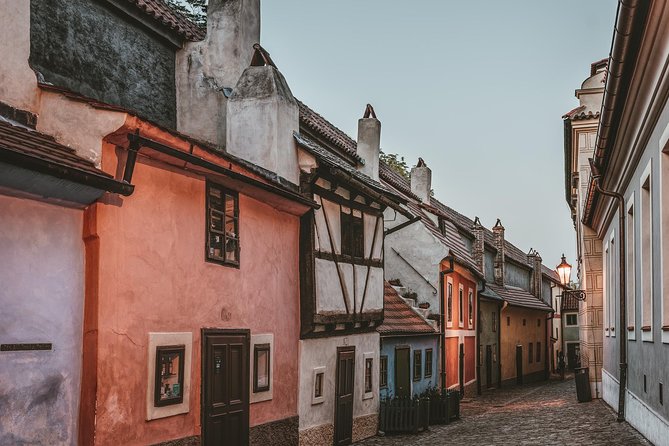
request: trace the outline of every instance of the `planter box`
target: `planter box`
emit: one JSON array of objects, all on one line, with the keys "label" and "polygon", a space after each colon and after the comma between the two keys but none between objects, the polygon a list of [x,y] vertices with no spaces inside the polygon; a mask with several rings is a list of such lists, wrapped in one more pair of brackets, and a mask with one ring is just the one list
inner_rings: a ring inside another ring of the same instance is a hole
[{"label": "planter box", "polygon": [[394,398],[384,400],[380,402],[379,420],[379,429],[387,434],[398,433],[416,433],[427,429],[429,424],[430,412],[430,400],[427,398]]}]

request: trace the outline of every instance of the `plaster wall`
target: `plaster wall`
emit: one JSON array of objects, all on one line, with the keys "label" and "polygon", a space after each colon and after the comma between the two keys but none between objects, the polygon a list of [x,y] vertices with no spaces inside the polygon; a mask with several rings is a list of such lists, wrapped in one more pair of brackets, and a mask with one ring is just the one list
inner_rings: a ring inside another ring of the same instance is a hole
[{"label": "plaster wall", "polygon": [[0,100],[16,108],[36,113],[38,108],[37,95],[36,75],[30,67],[28,63],[30,55],[30,0],[0,0],[0,39],[3,43],[0,47],[0,58],[3,62],[0,66]]},{"label": "plaster wall", "polygon": [[[546,312],[533,310],[519,307],[507,306],[501,312],[501,375],[503,381],[517,378],[516,361],[516,345],[523,345],[523,376],[543,371],[546,358],[545,354],[546,332],[545,320]],[[536,361],[537,342],[541,343],[541,356],[540,361]],[[533,343],[533,362],[529,363],[529,343]],[[507,326],[507,317],[511,319]],[[539,318],[542,324],[536,323]],[[522,324],[525,319],[525,325]]]},{"label": "plaster wall", "polygon": [[500,358],[499,349],[499,339],[498,339],[500,327],[500,305],[496,302],[491,302],[481,298],[479,312],[480,321],[479,342],[481,349],[481,359],[479,375],[483,388],[487,381],[486,347],[491,346],[493,352],[493,356],[491,364],[491,372],[490,381],[493,386],[497,384],[499,376],[499,362]]},{"label": "plaster wall", "polygon": [[[112,444],[143,445],[200,434],[201,339],[199,330],[204,327],[250,329],[251,334],[274,334],[272,399],[250,404],[250,426],[295,416],[297,411],[298,341],[299,334],[298,291],[298,245],[299,219],[241,194],[239,198],[240,267],[236,268],[205,262],[205,184],[203,178],[158,167],[140,157],[133,176],[134,195],[109,204],[97,203],[91,211],[97,212],[97,234],[99,238],[99,282],[96,443],[102,445]],[[150,332],[191,332],[193,340],[189,413],[147,422],[145,400],[147,381],[147,348]],[[103,161],[104,170],[113,171],[116,163],[113,146],[105,145]]]},{"label": "plaster wall", "polygon": [[509,285],[514,286],[521,288],[525,290],[531,290],[531,271],[512,262],[506,261],[504,267],[505,281],[505,285]]},{"label": "plaster wall", "polygon": [[490,251],[491,250],[486,249],[484,255],[484,273],[486,281],[493,282],[494,284],[494,268],[495,256],[494,252]]},{"label": "plaster wall", "polygon": [[0,352],[0,444],[30,444],[77,445],[77,421],[79,401],[84,291],[84,256],[82,239],[82,211],[29,200],[0,195],[0,281],[2,288],[0,295],[0,343],[52,343],[52,351]]},{"label": "plaster wall", "polygon": [[[300,431],[316,427],[334,424],[335,410],[335,396],[337,347],[355,346],[355,382],[353,402],[353,414],[354,418],[378,413],[379,401],[379,345],[380,341],[379,334],[375,332],[371,333],[303,340],[299,341],[300,362],[299,377],[299,418]],[[366,398],[364,392],[364,357],[368,353],[373,360],[372,383],[373,391],[370,398]],[[313,398],[314,384],[314,369],[325,367],[323,391],[323,400],[314,404]]]},{"label": "plaster wall", "polygon": [[566,312],[562,314],[563,326],[563,332],[561,336],[565,342],[579,341],[579,325],[573,326],[567,326],[567,315],[572,314],[578,316],[578,313],[574,312]]},{"label": "plaster wall", "polygon": [[[409,371],[412,395],[419,395],[431,387],[437,387],[439,383],[438,367],[439,339],[437,335],[430,335],[426,336],[408,336],[386,337],[381,337],[381,350],[380,354],[388,357],[388,365],[387,386],[380,389],[380,394],[381,398],[392,397],[398,395],[395,386],[395,372],[396,368],[395,355],[395,349],[398,347],[408,346],[410,350],[409,355],[410,360]],[[421,350],[421,363],[422,374],[419,380],[413,380],[414,350]],[[425,355],[426,349],[433,349],[431,376],[426,376]]]}]

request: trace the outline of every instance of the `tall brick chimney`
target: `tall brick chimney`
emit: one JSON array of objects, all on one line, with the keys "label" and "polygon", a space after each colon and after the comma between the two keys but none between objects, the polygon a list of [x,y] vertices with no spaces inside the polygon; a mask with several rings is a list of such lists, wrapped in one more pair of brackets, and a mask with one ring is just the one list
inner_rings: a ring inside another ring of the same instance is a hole
[{"label": "tall brick chimney", "polygon": [[226,112],[227,97],[250,62],[254,51],[252,45],[260,41],[260,0],[209,0],[207,14],[207,33],[204,41],[185,44],[183,49],[176,53],[177,130],[183,133],[222,147],[226,145]]},{"label": "tall brick chimney", "polygon": [[496,223],[492,229],[493,235],[494,245],[497,251],[495,258],[494,269],[494,283],[502,287],[504,284],[505,254],[505,240],[504,235],[505,229],[501,223],[500,219],[497,219]]},{"label": "tall brick chimney", "polygon": [[478,217],[475,217],[474,223],[471,229],[475,237],[473,245],[473,257],[474,261],[478,267],[479,271],[483,274],[485,274],[485,248],[484,233],[484,229]]},{"label": "tall brick chimney", "polygon": [[296,184],[299,180],[299,173],[297,149],[293,134],[299,130],[299,111],[297,103],[285,79],[276,67],[269,55],[259,44],[255,44],[251,65],[247,67],[241,75],[227,103],[227,128],[226,151],[241,158],[252,162]]},{"label": "tall brick chimney", "polygon": [[419,158],[417,165],[411,169],[410,176],[410,184],[412,193],[419,197],[424,204],[429,204],[430,200],[431,186],[431,169],[426,164],[422,158]]},{"label": "tall brick chimney", "polygon": [[367,104],[363,117],[358,120],[358,128],[357,151],[358,155],[366,162],[357,169],[362,173],[377,181],[379,180],[379,163],[380,145],[381,123],[377,118],[373,107],[369,104]]},{"label": "tall brick chimney", "polygon": [[532,292],[537,298],[542,299],[542,259],[539,253],[535,249],[531,249],[527,255],[527,260],[528,264],[532,267]]}]

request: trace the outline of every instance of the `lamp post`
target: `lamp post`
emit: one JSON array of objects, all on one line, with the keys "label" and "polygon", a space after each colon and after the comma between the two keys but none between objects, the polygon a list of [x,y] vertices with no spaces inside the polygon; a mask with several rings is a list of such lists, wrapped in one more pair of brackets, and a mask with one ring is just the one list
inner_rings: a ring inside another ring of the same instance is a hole
[{"label": "lamp post", "polygon": [[569,286],[572,266],[566,261],[566,259],[563,253],[561,260],[561,262],[556,268],[561,283],[565,288],[563,292],[558,297],[566,298],[567,297],[571,297],[579,301],[584,301],[586,298],[586,292],[583,290],[571,290],[566,288]]}]

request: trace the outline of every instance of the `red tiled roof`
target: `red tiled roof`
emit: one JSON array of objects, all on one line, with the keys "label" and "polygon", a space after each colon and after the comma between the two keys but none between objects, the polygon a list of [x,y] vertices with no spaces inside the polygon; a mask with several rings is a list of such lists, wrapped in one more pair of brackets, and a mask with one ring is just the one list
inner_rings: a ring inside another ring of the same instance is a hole
[{"label": "red tiled roof", "polygon": [[112,179],[112,176],[96,168],[93,162],[85,159],[77,155],[74,149],[61,144],[55,141],[53,137],[34,130],[12,124],[0,119],[0,150],[10,151],[18,154],[45,161],[53,165],[59,165],[97,176]]},{"label": "red tiled roof", "polygon": [[384,284],[384,322],[376,329],[382,336],[395,335],[408,335],[437,334],[438,332],[422,317],[415,311],[400,297],[395,289],[386,281]]},{"label": "red tiled roof", "polygon": [[510,304],[509,305],[545,311],[552,311],[552,308],[542,300],[522,289],[514,287],[506,286],[502,287],[494,284],[489,283],[485,285],[493,290],[497,294]]},{"label": "red tiled roof", "polygon": [[595,119],[600,117],[600,111],[594,111],[596,112],[589,111],[585,111],[586,106],[582,105],[571,110],[563,115],[562,118],[564,119],[568,118],[572,120],[578,120]]},{"label": "red tiled roof", "polygon": [[566,311],[575,311],[579,310],[579,302],[574,296],[568,295],[565,296],[563,293],[563,297],[561,306],[561,310]]},{"label": "red tiled roof", "polygon": [[303,124],[323,138],[337,147],[353,158],[360,162],[362,159],[357,153],[357,142],[340,129],[335,126],[319,114],[299,100],[296,99],[299,107],[299,117],[302,124]]},{"label": "red tiled roof", "polygon": [[193,41],[201,40],[205,37],[206,32],[181,14],[170,7],[162,0],[126,0],[154,20],[167,27],[177,34],[188,40]]}]

